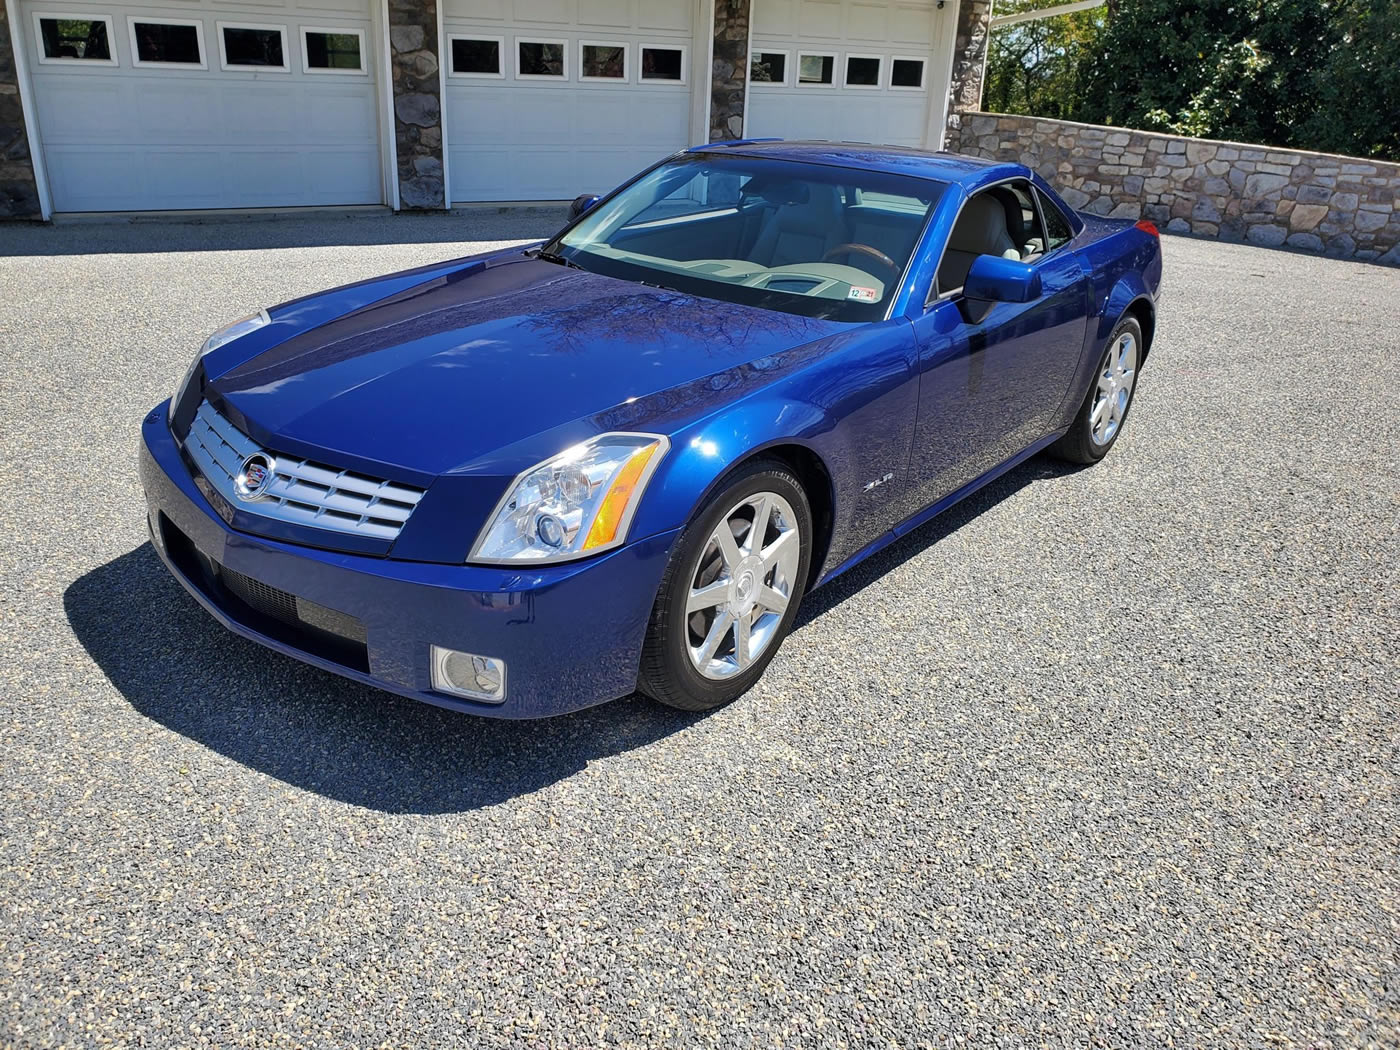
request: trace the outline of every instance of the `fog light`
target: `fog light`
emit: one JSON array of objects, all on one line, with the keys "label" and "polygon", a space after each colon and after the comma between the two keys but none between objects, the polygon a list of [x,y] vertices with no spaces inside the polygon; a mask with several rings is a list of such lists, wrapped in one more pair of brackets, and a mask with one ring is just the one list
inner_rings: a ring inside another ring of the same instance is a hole
[{"label": "fog light", "polygon": [[504,661],[470,653],[448,649],[434,645],[431,649],[433,688],[439,691],[480,701],[499,703],[505,700],[506,668]]}]

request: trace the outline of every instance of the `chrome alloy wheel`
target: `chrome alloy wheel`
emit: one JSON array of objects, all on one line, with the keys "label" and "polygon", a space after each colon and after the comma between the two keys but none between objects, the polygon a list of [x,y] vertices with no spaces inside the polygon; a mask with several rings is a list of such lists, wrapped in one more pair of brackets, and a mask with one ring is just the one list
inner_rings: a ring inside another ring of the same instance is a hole
[{"label": "chrome alloy wheel", "polygon": [[687,649],[694,666],[706,679],[723,680],[745,670],[773,643],[792,597],[801,554],[797,517],[788,501],[774,492],[759,492],[745,498],[722,517],[704,546],[693,574],[686,604]]},{"label": "chrome alloy wheel", "polygon": [[1123,331],[1109,349],[1100,372],[1089,417],[1089,426],[1092,439],[1100,446],[1110,442],[1120,429],[1132,395],[1138,364],[1138,350],[1136,338],[1132,332]]}]

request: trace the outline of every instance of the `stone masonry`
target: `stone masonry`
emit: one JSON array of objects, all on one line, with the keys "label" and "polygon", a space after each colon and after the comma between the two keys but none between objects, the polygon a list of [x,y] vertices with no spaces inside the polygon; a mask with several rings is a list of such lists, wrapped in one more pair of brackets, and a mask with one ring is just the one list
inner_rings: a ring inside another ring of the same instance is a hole
[{"label": "stone masonry", "polygon": [[961,127],[964,114],[977,110],[981,102],[987,55],[991,0],[962,0],[959,6],[954,52],[950,74],[947,138],[948,148],[953,148]]},{"label": "stone masonry", "polygon": [[5,6],[0,2],[0,219],[40,219],[40,203],[20,99],[12,44]]},{"label": "stone masonry", "polygon": [[740,138],[744,133],[744,98],[749,68],[748,41],[751,0],[716,0],[714,13],[709,142]]},{"label": "stone masonry", "polygon": [[437,20],[437,0],[388,0],[396,143],[400,199],[402,210],[427,210],[444,208],[447,196],[444,173]]},{"label": "stone masonry", "polygon": [[1166,231],[1268,246],[1282,246],[1334,256],[1400,265],[1400,164],[1396,163],[1003,114],[963,113],[959,128],[950,134],[949,148],[964,153],[1024,163],[1052,183],[1072,207],[1094,214],[1133,219],[1148,218]]}]

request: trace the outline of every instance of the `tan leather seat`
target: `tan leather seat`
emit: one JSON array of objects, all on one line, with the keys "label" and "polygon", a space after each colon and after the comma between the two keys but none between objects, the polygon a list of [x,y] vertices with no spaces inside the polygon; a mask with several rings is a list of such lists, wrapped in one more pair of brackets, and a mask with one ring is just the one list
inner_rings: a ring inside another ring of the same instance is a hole
[{"label": "tan leather seat", "polygon": [[991,255],[1020,260],[1021,254],[1007,231],[1005,211],[999,202],[986,193],[974,197],[965,205],[955,225],[938,272],[938,288],[940,292],[946,292],[962,286],[975,259],[980,255]]}]

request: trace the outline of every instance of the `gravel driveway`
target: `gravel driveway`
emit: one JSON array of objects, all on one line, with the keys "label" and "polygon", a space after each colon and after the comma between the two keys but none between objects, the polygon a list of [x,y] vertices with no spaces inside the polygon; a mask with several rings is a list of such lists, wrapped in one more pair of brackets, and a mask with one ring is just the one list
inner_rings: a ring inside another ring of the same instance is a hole
[{"label": "gravel driveway", "polygon": [[239,313],[334,284],[549,231],[557,216],[478,213],[458,218],[379,217],[270,223],[0,229],[0,1046],[792,1046],[1395,1047],[1400,1044],[1400,526],[1400,270],[1213,243],[1167,239],[1168,299],[1130,427],[1103,465],[1075,473],[1039,458],[809,599],[796,633],[755,691],[709,717],[682,716],[636,697],[544,723],[501,723],[443,712],[305,667],[225,633],[166,575],[147,543],[133,451],[142,414],[171,390],[206,332]]}]

